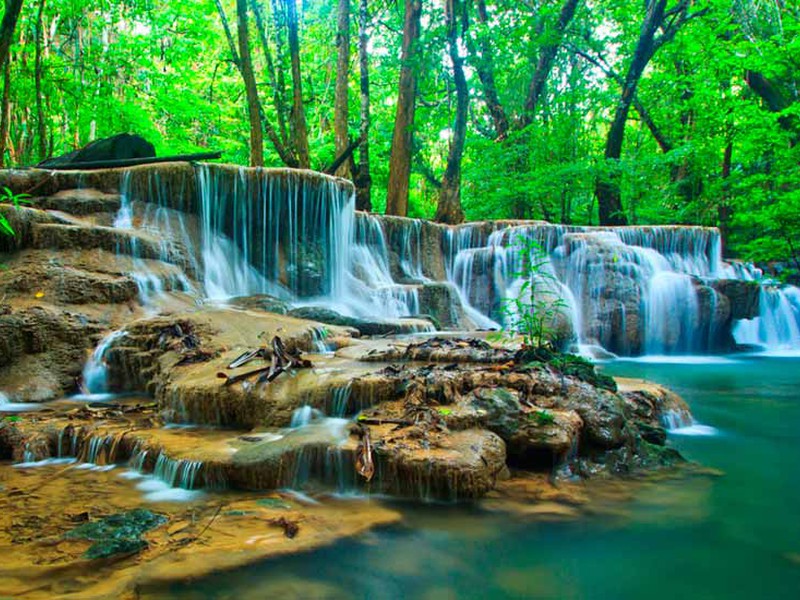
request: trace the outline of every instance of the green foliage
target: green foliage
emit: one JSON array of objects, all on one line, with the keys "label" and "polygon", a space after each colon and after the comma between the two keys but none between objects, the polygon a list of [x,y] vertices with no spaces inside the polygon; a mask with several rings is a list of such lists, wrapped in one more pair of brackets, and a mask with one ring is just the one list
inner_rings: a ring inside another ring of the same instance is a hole
[{"label": "green foliage", "polygon": [[529,417],[535,421],[537,425],[541,426],[545,426],[553,424],[555,422],[555,418],[553,414],[546,410],[538,410],[529,414]]},{"label": "green foliage", "polygon": [[523,349],[537,349],[549,346],[553,339],[559,314],[567,306],[558,291],[558,281],[555,275],[548,270],[550,261],[539,243],[535,240],[519,234],[515,239],[513,248],[519,257],[522,268],[513,275],[522,281],[517,294],[504,300],[501,310],[504,316],[504,334],[512,339],[516,334],[523,338]]},{"label": "green foliage", "polygon": [[14,207],[18,209],[23,204],[31,205],[33,201],[27,200],[32,197],[28,194],[22,193],[14,193],[9,187],[3,187],[2,192],[0,192],[0,203],[9,203],[14,205]]},{"label": "green foliage", "polygon": [[[470,100],[467,144],[462,166],[462,200],[468,219],[527,218],[570,224],[597,224],[594,180],[613,175],[619,180],[626,215],[632,224],[686,224],[722,227],[727,235],[726,252],[746,259],[800,261],[795,237],[800,229],[800,107],[796,91],[800,69],[800,13],[794,3],[711,0],[690,4],[690,12],[708,8],[704,16],[690,20],[655,54],[637,87],[636,97],[650,121],[634,107],[627,120],[621,160],[604,160],[604,142],[621,92],[618,78],[624,76],[641,30],[643,4],[614,0],[580,3],[553,61],[541,99],[527,126],[522,126],[531,74],[544,47],[559,40],[556,25],[564,0],[530,2],[487,0],[488,21],[477,18],[474,3],[468,3],[470,25],[462,53],[466,61]],[[174,3],[145,0],[49,0],[44,6],[42,90],[47,153],[62,154],[95,139],[125,130],[138,132],[155,143],[158,154],[191,152],[210,147],[223,151],[226,162],[248,163],[248,121],[241,77],[232,60],[214,2]],[[424,2],[420,52],[411,59],[419,73],[409,216],[432,217],[449,148],[455,101],[441,2]],[[404,3],[370,0],[370,159],[375,211],[384,210],[397,97]],[[327,165],[334,157],[333,115],[337,47],[335,2],[301,2],[299,8],[303,91],[313,169]],[[3,165],[30,165],[40,160],[34,79],[37,2],[26,2],[11,46],[9,135]],[[277,117],[265,55],[252,18],[251,49],[265,115],[275,124]],[[507,138],[497,140],[478,67],[491,64],[499,99],[511,125]],[[358,136],[360,99],[356,49],[356,4],[351,2],[350,136]],[[283,91],[290,92],[289,53],[278,53],[272,7],[282,3],[262,2],[268,22],[268,45],[275,63],[284,69]],[[771,104],[750,85],[747,73],[762,74],[780,98]],[[265,146],[267,165],[281,166],[277,154],[269,142]],[[222,0],[223,6],[235,31],[235,2]],[[0,232],[12,234],[12,224],[0,216]],[[723,167],[727,147],[732,150],[729,165]]]},{"label": "green foliage", "polygon": [[[0,204],[9,204],[13,205],[15,209],[19,209],[23,204],[33,204],[28,198],[32,197],[28,194],[22,193],[15,194],[9,187],[3,187],[0,193]],[[16,232],[5,214],[0,214],[0,233],[11,236],[15,236]]]},{"label": "green foliage", "polygon": [[0,232],[6,235],[14,236],[16,233],[12,226],[4,214],[0,214]]}]

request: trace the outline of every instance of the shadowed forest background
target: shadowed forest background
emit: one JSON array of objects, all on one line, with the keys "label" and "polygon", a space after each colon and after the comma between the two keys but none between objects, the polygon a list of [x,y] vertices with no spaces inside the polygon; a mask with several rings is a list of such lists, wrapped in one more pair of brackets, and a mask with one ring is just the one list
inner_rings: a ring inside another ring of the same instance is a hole
[{"label": "shadowed forest background", "polygon": [[0,41],[1,82],[0,165],[27,166],[121,131],[137,132],[154,143],[160,156],[220,148],[227,163],[300,167],[336,173],[355,181],[359,208],[450,222],[478,219],[541,219],[564,224],[690,224],[720,227],[728,239],[728,255],[797,267],[800,217],[800,95],[800,5],[780,0],[649,0],[644,3],[614,0],[192,0],[4,0]]}]

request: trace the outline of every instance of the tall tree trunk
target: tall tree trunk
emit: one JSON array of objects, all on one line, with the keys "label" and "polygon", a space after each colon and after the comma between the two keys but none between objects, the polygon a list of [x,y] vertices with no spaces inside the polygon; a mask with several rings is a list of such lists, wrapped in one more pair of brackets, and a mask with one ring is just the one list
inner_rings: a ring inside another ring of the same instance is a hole
[{"label": "tall tree trunk", "polygon": [[7,61],[2,68],[3,74],[3,90],[2,101],[0,104],[0,168],[5,167],[5,155],[8,142],[10,117],[10,87],[11,83],[10,74],[10,61]]},{"label": "tall tree trunk", "polygon": [[601,225],[623,225],[628,222],[623,210],[619,182],[619,175],[615,172],[620,158],[624,137],[625,126],[630,108],[636,93],[636,88],[644,70],[655,52],[656,46],[654,42],[655,36],[664,19],[666,0],[649,0],[635,52],[624,82],[622,90],[607,137],[605,151],[606,164],[612,171],[597,179],[595,189],[598,201],[599,221]]},{"label": "tall tree trunk", "polygon": [[254,73],[250,51],[248,13],[247,0],[237,0],[237,23],[239,59],[239,64],[246,91],[250,129],[250,166],[264,167],[263,144],[263,135],[260,114],[261,110],[256,81]]},{"label": "tall tree trunk", "polygon": [[5,0],[5,11],[0,28],[0,69],[6,64],[16,25],[22,8],[23,0]]},{"label": "tall tree trunk", "polygon": [[299,24],[295,0],[285,0],[289,49],[291,64],[293,96],[293,105],[291,119],[293,126],[294,146],[299,168],[310,168],[310,158],[307,127],[302,95],[302,77],[299,50]]},{"label": "tall tree trunk", "polygon": [[546,45],[540,50],[536,67],[530,83],[525,105],[525,112],[521,120],[521,125],[525,126],[531,123],[539,101],[544,91],[545,84],[550,74],[553,64],[567,27],[573,18],[580,0],[565,0],[559,15],[552,42]]},{"label": "tall tree trunk", "polygon": [[730,221],[732,216],[732,212],[729,200],[730,193],[728,180],[730,176],[732,165],[733,142],[729,141],[725,148],[723,156],[722,169],[723,189],[721,202],[718,205],[718,218],[720,233],[723,241],[727,241],[730,228]]},{"label": "tall tree trunk", "polygon": [[368,23],[368,0],[359,0],[359,46],[360,92],[360,140],[358,170],[354,181],[356,188],[356,209],[367,211],[372,211],[371,192],[372,181],[370,172],[369,153],[370,106],[368,54],[368,45],[369,41],[367,29]]},{"label": "tall tree trunk", "polygon": [[281,141],[284,146],[288,145],[290,140],[287,132],[285,91],[282,78],[279,79],[275,63],[270,48],[268,39],[266,21],[263,14],[263,8],[258,0],[250,0],[250,5],[256,19],[256,25],[266,62],[269,83],[273,90],[273,100],[277,115]]},{"label": "tall tree trunk", "polygon": [[[334,119],[335,151],[337,157],[345,152],[349,144],[349,104],[348,90],[350,51],[350,0],[339,0],[337,35],[336,42],[338,50],[336,83],[335,90],[335,115]],[[346,161],[336,172],[336,175],[349,178],[351,176],[350,169],[350,161]]]},{"label": "tall tree trunk", "polygon": [[[283,34],[286,27],[285,23],[286,21],[285,8],[283,0],[271,0],[273,19],[273,26],[276,56],[275,60],[277,85],[281,92],[281,94],[285,94],[286,86],[285,70],[286,54]],[[282,118],[285,122],[291,118],[291,111],[288,106],[288,103],[284,101],[282,105],[283,114]],[[291,149],[292,139],[284,130],[284,138]]]},{"label": "tall tree trunk", "polygon": [[461,204],[461,164],[465,143],[469,96],[469,92],[463,66],[464,59],[459,54],[458,23],[460,15],[462,26],[462,37],[466,37],[466,18],[461,0],[445,0],[445,16],[447,31],[449,54],[453,67],[454,80],[456,91],[456,112],[452,138],[446,167],[439,193],[439,197],[435,220],[442,223],[456,224],[464,222],[464,214]]},{"label": "tall tree trunk", "polygon": [[44,102],[42,87],[43,54],[44,36],[43,25],[44,27],[43,16],[45,4],[45,0],[39,0],[35,33],[35,58],[34,77],[37,117],[38,156],[40,161],[46,159],[48,154],[47,149],[47,131],[45,119]]},{"label": "tall tree trunk", "polygon": [[401,60],[401,68],[398,89],[398,96],[390,162],[390,170],[387,197],[386,214],[406,216],[408,211],[409,185],[417,86],[417,68],[415,64],[417,57],[422,5],[421,0],[405,0],[405,11]]},{"label": "tall tree trunk", "polygon": [[[508,136],[509,122],[498,95],[494,74],[493,50],[488,35],[480,35],[480,56],[476,61],[476,69],[483,88],[484,101],[492,119],[497,139],[502,140]],[[477,0],[477,9],[478,19],[483,27],[489,28],[489,20],[485,0]]]},{"label": "tall tree trunk", "polygon": [[[271,123],[266,117],[258,97],[252,65],[252,61],[249,60],[249,78],[245,74],[244,64],[237,50],[237,44],[234,40],[228,21],[220,0],[215,0],[233,61],[243,78],[248,96],[248,107],[251,130],[251,164],[253,164],[253,154],[252,150],[253,140],[252,136],[253,126],[253,116],[250,110],[250,94],[247,81],[250,80],[251,89],[255,92],[254,96],[256,107],[256,116],[266,132],[276,151],[286,166],[297,167],[297,161],[288,148],[284,145]],[[260,147],[261,151],[261,167],[263,163],[263,137],[260,126],[256,133],[262,137]],[[249,35],[245,44],[249,59]],[[237,0],[237,10],[240,3],[246,0]],[[239,44],[241,47],[242,41],[240,36]],[[245,21],[245,30],[248,25]]]}]

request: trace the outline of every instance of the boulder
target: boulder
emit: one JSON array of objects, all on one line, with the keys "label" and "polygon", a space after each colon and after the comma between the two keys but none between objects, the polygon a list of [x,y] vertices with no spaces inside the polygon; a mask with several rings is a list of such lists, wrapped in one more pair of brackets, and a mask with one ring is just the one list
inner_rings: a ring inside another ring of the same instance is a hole
[{"label": "boulder", "polygon": [[80,149],[61,156],[50,158],[39,163],[36,167],[45,169],[50,167],[74,165],[79,169],[81,163],[126,159],[145,158],[151,158],[156,156],[155,149],[153,145],[142,137],[134,134],[123,133],[92,142]]},{"label": "boulder", "polygon": [[730,318],[735,320],[742,319],[751,319],[759,316],[760,308],[760,286],[758,282],[741,280],[722,279],[711,282],[712,288],[727,299],[730,307]]}]

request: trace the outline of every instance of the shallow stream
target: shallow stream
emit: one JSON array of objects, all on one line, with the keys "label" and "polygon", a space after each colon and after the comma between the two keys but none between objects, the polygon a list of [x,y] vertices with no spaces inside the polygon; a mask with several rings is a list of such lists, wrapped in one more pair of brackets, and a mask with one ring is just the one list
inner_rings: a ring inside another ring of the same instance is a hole
[{"label": "shallow stream", "polygon": [[591,515],[574,519],[518,517],[466,507],[403,505],[404,523],[308,554],[279,559],[166,590],[148,598],[172,599],[273,598],[590,598],[668,600],[683,598],[799,598],[800,592],[800,358],[745,357],[732,359],[678,360],[669,363],[622,361],[605,364],[608,374],[646,379],[670,386],[687,400],[699,424],[670,440],[689,459],[721,472],[720,476],[695,476],[626,486],[620,494],[594,502]]}]

